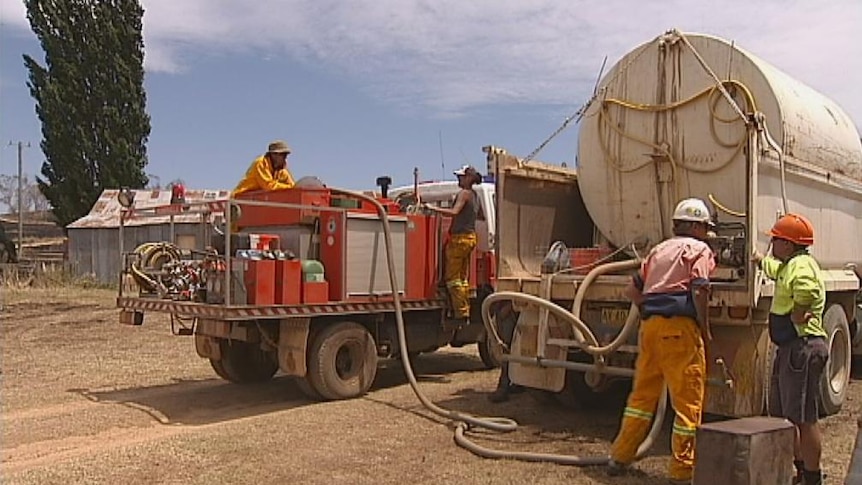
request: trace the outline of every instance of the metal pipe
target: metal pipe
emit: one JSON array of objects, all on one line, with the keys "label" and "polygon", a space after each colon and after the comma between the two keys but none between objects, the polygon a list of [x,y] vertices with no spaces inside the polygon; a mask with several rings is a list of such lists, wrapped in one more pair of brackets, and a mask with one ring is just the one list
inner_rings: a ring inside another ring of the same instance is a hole
[{"label": "metal pipe", "polygon": [[123,297],[123,277],[126,266],[126,257],[124,253],[124,222],[127,209],[123,208],[120,211],[120,217],[118,230],[119,246],[120,269],[119,274],[119,285],[118,296]]},{"label": "metal pipe", "polygon": [[[22,186],[23,188],[23,143],[19,141],[17,145],[18,157],[18,184],[17,188],[18,222],[18,259],[21,260],[23,256],[23,194]],[[27,145],[29,148],[29,143]]]},{"label": "metal pipe", "polygon": [[231,306],[231,289],[234,275],[233,274],[232,264],[233,258],[231,254],[232,210],[234,203],[234,199],[228,198],[225,210],[225,269],[226,273],[225,278],[225,289],[224,287],[225,303],[226,306]]},{"label": "metal pipe", "polygon": [[536,358],[507,354],[503,354],[500,359],[504,361],[549,368],[562,368],[585,372],[593,372],[597,373],[623,377],[633,377],[635,373],[634,369],[619,367],[590,364],[580,362],[564,361],[553,359]]}]

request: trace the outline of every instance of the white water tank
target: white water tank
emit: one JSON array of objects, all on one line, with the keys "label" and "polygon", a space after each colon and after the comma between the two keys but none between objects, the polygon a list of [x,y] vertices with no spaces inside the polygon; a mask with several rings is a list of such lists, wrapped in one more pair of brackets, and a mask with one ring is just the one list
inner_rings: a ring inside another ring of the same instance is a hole
[{"label": "white water tank", "polygon": [[[670,32],[636,48],[623,57],[600,82],[600,95],[586,112],[580,128],[578,152],[579,185],[586,206],[599,231],[616,246],[625,246],[640,238],[655,244],[668,235],[671,225],[669,217],[677,200],[690,195],[706,199],[711,195],[725,207],[741,213],[749,212],[747,190],[749,175],[746,159],[747,141],[745,124],[716,89],[716,82],[696,57],[695,51],[721,81],[733,80],[725,86],[744,112],[763,112],[770,134],[783,150],[789,167],[786,188],[789,210],[809,215],[822,238],[818,241],[820,257],[828,256],[820,242],[829,237],[844,237],[844,246],[856,246],[854,255],[834,254],[839,261],[862,260],[858,243],[862,238],[862,146],[859,133],[848,115],[834,102],[758,58],[723,39],[705,35]],[[760,225],[770,225],[781,205],[777,156],[764,152],[756,195]],[[793,175],[806,171],[814,175],[806,179]],[[724,220],[734,218],[722,213]]]}]

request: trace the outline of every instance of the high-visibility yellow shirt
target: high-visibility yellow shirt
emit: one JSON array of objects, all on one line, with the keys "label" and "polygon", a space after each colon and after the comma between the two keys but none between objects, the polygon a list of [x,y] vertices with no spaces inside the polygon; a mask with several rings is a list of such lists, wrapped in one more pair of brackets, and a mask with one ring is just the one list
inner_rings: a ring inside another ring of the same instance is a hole
[{"label": "high-visibility yellow shirt", "polygon": [[813,257],[806,253],[799,253],[786,262],[782,262],[775,258],[768,256],[761,261],[761,267],[767,277],[775,281],[775,287],[770,311],[777,315],[789,315],[793,310],[794,306],[810,307],[810,311],[814,316],[802,325],[795,326],[798,336],[827,336],[822,323],[822,317],[825,306],[826,292],[819,265]]},{"label": "high-visibility yellow shirt", "polygon": [[256,190],[263,190],[272,191],[292,188],[295,186],[295,182],[290,172],[285,168],[273,172],[272,164],[267,157],[263,155],[254,160],[247,171],[244,177],[238,184],[231,195],[235,196],[245,192]]}]

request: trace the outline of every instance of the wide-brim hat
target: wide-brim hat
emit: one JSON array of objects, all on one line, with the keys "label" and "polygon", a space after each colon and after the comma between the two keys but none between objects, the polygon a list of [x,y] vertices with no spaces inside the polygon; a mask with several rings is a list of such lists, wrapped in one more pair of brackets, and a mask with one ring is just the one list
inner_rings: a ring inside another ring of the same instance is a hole
[{"label": "wide-brim hat", "polygon": [[270,153],[283,153],[288,154],[292,152],[288,144],[284,141],[280,140],[276,140],[269,144],[267,152]]}]

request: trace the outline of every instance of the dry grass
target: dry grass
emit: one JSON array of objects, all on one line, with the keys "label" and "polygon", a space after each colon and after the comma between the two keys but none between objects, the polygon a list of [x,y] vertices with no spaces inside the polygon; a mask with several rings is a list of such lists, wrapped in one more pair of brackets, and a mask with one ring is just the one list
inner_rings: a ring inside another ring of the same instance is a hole
[{"label": "dry grass", "polygon": [[[59,483],[278,484],[402,484],[406,483],[481,484],[662,484],[668,453],[669,426],[650,457],[639,463],[637,475],[613,479],[597,468],[578,469],[553,465],[480,459],[453,444],[453,424],[426,411],[412,393],[397,362],[385,362],[371,393],[362,399],[318,404],[304,399],[290,378],[279,377],[263,385],[235,386],[216,379],[207,362],[195,355],[192,339],[170,336],[167,318],[148,315],[142,328],[117,325],[114,291],[67,288],[2,290],[4,307],[0,316],[2,359],[2,482],[13,484]],[[523,426],[511,434],[477,433],[482,444],[499,448],[587,455],[605,452],[617,428],[622,399],[610,402],[605,410],[587,412],[540,404],[525,393],[498,407],[489,404],[484,395],[495,386],[496,372],[483,370],[473,347],[422,356],[417,363],[422,389],[437,404],[464,412],[515,417]],[[830,476],[844,476],[856,424],[847,411],[825,422],[825,465]],[[862,390],[854,381],[848,410],[856,411]]]},{"label": "dry grass", "polygon": [[78,276],[74,275],[68,265],[63,263],[37,263],[28,264],[4,264],[0,270],[0,286],[5,290],[12,292],[37,288],[69,291],[99,289],[110,289],[116,287],[116,285],[101,283],[92,276]]}]

